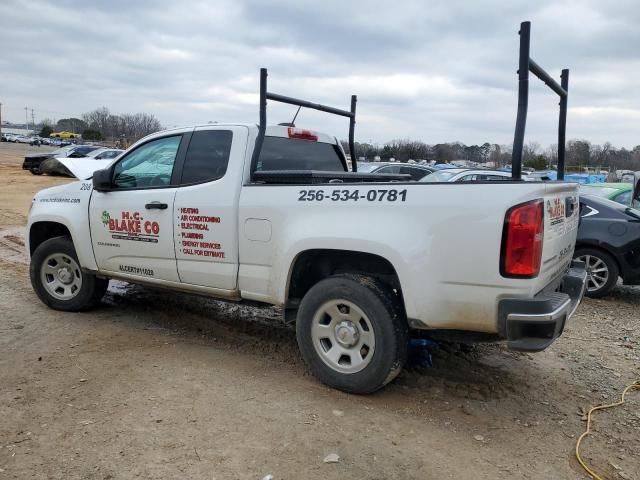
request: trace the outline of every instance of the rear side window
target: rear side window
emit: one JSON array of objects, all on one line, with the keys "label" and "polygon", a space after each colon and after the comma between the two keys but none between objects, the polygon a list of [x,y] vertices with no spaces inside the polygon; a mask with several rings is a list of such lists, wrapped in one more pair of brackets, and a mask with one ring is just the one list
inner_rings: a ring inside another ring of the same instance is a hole
[{"label": "rear side window", "polygon": [[419,180],[425,176],[430,173],[429,171],[424,169],[414,167],[404,166],[400,168],[400,174],[408,174],[412,176],[412,180]]},{"label": "rear side window", "polygon": [[182,172],[181,184],[188,184],[199,183],[214,180],[221,178],[225,175],[227,169],[230,153],[233,133],[228,130],[205,130],[193,132],[187,151]]},{"label": "rear side window", "polygon": [[492,181],[508,181],[512,180],[511,177],[506,176],[492,175],[487,175],[487,180]]},{"label": "rear side window", "polygon": [[276,170],[308,170],[331,171],[345,171],[336,146],[326,143],[307,141],[305,140],[266,136],[264,141],[256,169],[257,171]]},{"label": "rear side window", "polygon": [[632,192],[633,191],[629,190],[627,191],[622,193],[616,196],[615,196],[613,200],[618,203],[625,205],[631,205],[632,196]]},{"label": "rear side window", "polygon": [[381,168],[377,170],[375,170],[375,173],[393,174],[397,174],[400,173],[400,166],[394,165],[382,167]]}]

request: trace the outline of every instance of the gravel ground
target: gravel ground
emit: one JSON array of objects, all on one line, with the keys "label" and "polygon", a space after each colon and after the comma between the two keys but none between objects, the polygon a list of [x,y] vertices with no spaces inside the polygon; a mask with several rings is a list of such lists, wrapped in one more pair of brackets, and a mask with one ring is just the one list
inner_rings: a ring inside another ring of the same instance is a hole
[{"label": "gravel ground", "polygon": [[[433,368],[407,368],[393,384],[376,394],[361,398],[322,387],[307,371],[298,355],[293,332],[281,326],[276,309],[257,309],[113,282],[102,306],[88,313],[67,314],[44,308],[31,290],[23,247],[23,228],[33,192],[68,179],[35,177],[19,168],[26,146],[1,143],[0,152],[0,297],[0,478],[109,479],[147,478],[260,479],[271,473],[275,479],[445,479],[586,479],[574,456],[575,442],[586,426],[584,412],[593,404],[616,401],[623,387],[640,378],[640,289],[619,286],[609,298],[585,301],[567,327],[564,336],[545,352],[529,354],[512,353],[499,344],[468,346],[444,343],[433,350]],[[584,458],[609,479],[640,479],[640,392],[631,392],[625,406],[595,414],[595,433],[583,442]],[[341,457],[331,465],[322,460],[333,452]]]}]

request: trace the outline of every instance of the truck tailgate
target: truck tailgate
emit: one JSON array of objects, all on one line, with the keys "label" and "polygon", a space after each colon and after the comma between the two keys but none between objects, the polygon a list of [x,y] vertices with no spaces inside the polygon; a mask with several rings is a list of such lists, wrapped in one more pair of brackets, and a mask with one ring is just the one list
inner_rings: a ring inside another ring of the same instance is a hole
[{"label": "truck tailgate", "polygon": [[541,290],[558,277],[568,268],[573,256],[579,220],[578,183],[550,183],[545,185],[544,199],[544,240],[540,273],[537,278],[535,284],[536,291]]}]

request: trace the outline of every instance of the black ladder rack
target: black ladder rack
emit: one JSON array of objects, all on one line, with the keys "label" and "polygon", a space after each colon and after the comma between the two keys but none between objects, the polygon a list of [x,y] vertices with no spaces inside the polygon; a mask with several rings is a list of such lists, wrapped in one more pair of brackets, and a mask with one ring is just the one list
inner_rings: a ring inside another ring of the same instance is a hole
[{"label": "black ladder rack", "polygon": [[519,76],[518,107],[512,155],[512,179],[521,179],[522,171],[522,161],[524,138],[528,106],[529,86],[529,71],[541,80],[554,92],[560,97],[559,110],[558,139],[558,157],[557,176],[558,180],[563,180],[565,171],[565,148],[569,69],[563,69],[561,73],[561,81],[560,85],[541,67],[530,57],[530,34],[531,24],[528,20],[521,23],[519,32],[520,40],[518,78]]},{"label": "black ladder rack", "polygon": [[355,147],[354,138],[356,107],[357,99],[356,95],[351,95],[351,100],[350,111],[343,110],[332,107],[274,93],[267,91],[267,68],[260,68],[260,110],[259,127],[251,162],[251,175],[252,181],[255,172],[264,140],[267,122],[266,117],[267,100],[271,100],[288,104],[295,105],[349,118],[349,135],[348,140],[352,167],[352,171],[357,172],[357,163],[355,153]]}]

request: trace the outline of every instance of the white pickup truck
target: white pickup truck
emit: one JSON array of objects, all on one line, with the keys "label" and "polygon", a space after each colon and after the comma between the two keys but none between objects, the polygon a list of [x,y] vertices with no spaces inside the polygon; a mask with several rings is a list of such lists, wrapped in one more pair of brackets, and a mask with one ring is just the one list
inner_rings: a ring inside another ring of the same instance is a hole
[{"label": "white pickup truck", "polygon": [[55,309],[71,311],[87,309],[101,300],[110,278],[235,301],[251,301],[282,306],[286,322],[295,322],[300,350],[311,371],[324,383],[349,392],[366,393],[380,388],[397,376],[405,361],[411,329],[478,333],[504,341],[514,350],[539,351],[554,342],[583,296],[585,281],[584,269],[570,267],[579,218],[577,184],[528,182],[417,183],[396,175],[388,176],[347,171],[347,158],[338,141],[329,135],[288,126],[266,126],[266,98],[351,116],[351,128],[355,120],[355,98],[350,113],[266,92],[266,75],[264,71],[260,125],[214,124],[163,131],[140,140],[106,169],[94,172],[92,178],[40,191],[34,198],[27,226],[27,246],[32,284],[41,301]]}]

